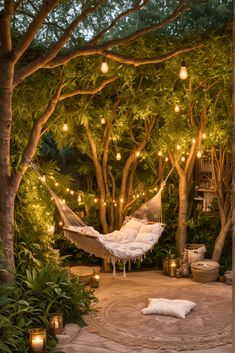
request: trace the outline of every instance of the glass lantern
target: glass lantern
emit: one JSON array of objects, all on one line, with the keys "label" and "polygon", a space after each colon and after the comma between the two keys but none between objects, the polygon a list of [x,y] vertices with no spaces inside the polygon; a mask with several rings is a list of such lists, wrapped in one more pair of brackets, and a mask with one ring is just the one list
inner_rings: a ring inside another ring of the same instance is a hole
[{"label": "glass lantern", "polygon": [[50,330],[54,335],[61,334],[63,330],[63,314],[61,313],[51,313],[50,316],[49,320],[49,324]]},{"label": "glass lantern", "polygon": [[35,328],[29,330],[29,340],[30,352],[45,352],[46,350],[46,342],[47,340],[46,329],[42,328]]}]

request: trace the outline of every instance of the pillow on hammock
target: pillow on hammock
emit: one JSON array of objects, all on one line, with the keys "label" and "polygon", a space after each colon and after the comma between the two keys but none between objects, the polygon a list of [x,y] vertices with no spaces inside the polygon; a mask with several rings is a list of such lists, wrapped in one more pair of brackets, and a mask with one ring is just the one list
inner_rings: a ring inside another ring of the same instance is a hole
[{"label": "pillow on hammock", "polygon": [[[143,221],[142,219],[141,221],[137,219],[134,218],[132,219],[126,223],[125,223],[121,229],[123,231],[125,229],[133,229],[137,231],[138,233],[140,229],[143,224]],[[147,221],[148,220],[144,220],[146,223]]]},{"label": "pillow on hammock", "polygon": [[157,235],[153,233],[141,233],[139,232],[136,237],[135,240],[135,242],[139,242],[150,243],[156,242],[160,236],[161,235]]},{"label": "pillow on hammock", "polygon": [[141,310],[141,311],[144,315],[149,314],[156,314],[168,316],[171,316],[184,319],[185,317],[196,305],[194,302],[185,300],[172,300],[161,298],[150,298],[148,299],[149,303],[148,307]]},{"label": "pillow on hammock", "polygon": [[116,230],[111,233],[106,234],[102,235],[102,238],[106,241],[123,243],[124,242],[130,242],[134,241],[137,234],[137,231],[133,229],[121,229],[120,231]]},{"label": "pillow on hammock", "polygon": [[163,231],[163,227],[161,223],[155,223],[151,224],[145,224],[140,227],[139,233],[153,233],[161,235],[162,231]]}]

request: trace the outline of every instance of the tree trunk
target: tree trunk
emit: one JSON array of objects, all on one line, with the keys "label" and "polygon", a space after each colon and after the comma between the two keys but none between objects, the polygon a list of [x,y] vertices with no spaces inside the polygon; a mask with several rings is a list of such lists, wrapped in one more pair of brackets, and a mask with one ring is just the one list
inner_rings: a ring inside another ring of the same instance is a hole
[{"label": "tree trunk", "polygon": [[12,115],[12,100],[13,78],[14,65],[7,59],[7,55],[3,55],[0,60],[0,115],[0,139],[1,143],[0,160],[0,236],[2,241],[3,251],[5,258],[5,267],[6,272],[3,273],[3,278],[4,282],[12,282],[14,279],[15,264],[14,257],[14,244],[13,240],[14,228],[14,206],[15,192],[13,195],[11,188],[11,178],[10,155],[10,150]]},{"label": "tree trunk", "polygon": [[176,238],[176,243],[177,253],[179,256],[183,256],[184,250],[186,244],[187,234],[187,230],[186,226],[187,218],[188,198],[187,187],[186,175],[180,175],[179,178],[179,205],[178,220],[178,224]]},{"label": "tree trunk", "polygon": [[232,219],[230,218],[225,225],[222,225],[221,228],[220,232],[216,240],[213,251],[212,259],[215,261],[219,262],[220,260],[224,245],[224,244],[226,237],[230,230],[232,225]]}]

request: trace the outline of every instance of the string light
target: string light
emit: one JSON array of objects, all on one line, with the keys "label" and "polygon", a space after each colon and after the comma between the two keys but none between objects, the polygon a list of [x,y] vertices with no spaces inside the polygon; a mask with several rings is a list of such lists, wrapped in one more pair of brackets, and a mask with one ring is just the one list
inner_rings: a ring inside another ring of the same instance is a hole
[{"label": "string light", "polygon": [[162,152],[160,150],[158,153],[159,158],[160,157],[162,156]]},{"label": "string light", "polygon": [[174,110],[175,112],[179,112],[180,110],[180,108],[178,104],[176,104]]},{"label": "string light", "polygon": [[122,198],[120,198],[120,203],[123,203],[124,201],[124,199]]},{"label": "string light", "polygon": [[59,185],[58,182],[55,182],[55,186],[57,187]]},{"label": "string light", "polygon": [[206,139],[207,136],[206,133],[203,133],[202,136],[203,139]]},{"label": "string light", "polygon": [[66,190],[68,193],[70,189],[68,188],[66,188]]},{"label": "string light", "polygon": [[180,74],[179,72],[179,77],[183,80],[185,80],[188,76],[187,70],[184,60],[181,65]]},{"label": "string light", "polygon": [[181,158],[181,161],[185,162],[183,161],[185,161],[185,157],[183,155]]},{"label": "string light", "polygon": [[63,126],[63,128],[62,128],[64,132],[67,132],[69,128],[67,123],[64,123]]},{"label": "string light", "polygon": [[70,192],[71,195],[74,195],[74,191],[72,189]]},{"label": "string light", "polygon": [[98,203],[96,202],[98,201],[96,197],[94,200],[94,203]]},{"label": "string light", "polygon": [[106,204],[108,203],[104,202],[104,206],[108,205]]},{"label": "string light", "polygon": [[167,156],[165,159],[165,160],[167,163],[169,159],[168,158]]},{"label": "string light", "polygon": [[137,152],[135,153],[138,158],[140,156],[140,152],[139,151],[135,151]]},{"label": "string light", "polygon": [[197,153],[197,158],[201,158],[202,157],[202,153],[203,152],[199,151]]},{"label": "string light", "polygon": [[109,69],[107,62],[105,58],[103,58],[101,66],[101,71],[102,73],[106,73],[110,70]]},{"label": "string light", "polygon": [[119,160],[117,161],[121,160],[121,153],[119,152],[117,152],[116,156],[116,160]]},{"label": "string light", "polygon": [[106,122],[106,120],[103,116],[101,119],[101,123],[103,126]]},{"label": "string light", "polygon": [[180,150],[182,148],[180,147],[182,146],[178,145],[176,147],[177,150]]},{"label": "string light", "polygon": [[194,137],[192,140],[193,145],[194,144],[196,143],[196,139]]},{"label": "string light", "polygon": [[[78,203],[81,203],[82,200],[81,195],[78,195]],[[96,202],[98,201],[93,201]],[[95,200],[96,200],[96,199],[95,198]]]},{"label": "string light", "polygon": [[62,220],[61,222],[60,220],[59,225],[62,226],[63,224]]}]

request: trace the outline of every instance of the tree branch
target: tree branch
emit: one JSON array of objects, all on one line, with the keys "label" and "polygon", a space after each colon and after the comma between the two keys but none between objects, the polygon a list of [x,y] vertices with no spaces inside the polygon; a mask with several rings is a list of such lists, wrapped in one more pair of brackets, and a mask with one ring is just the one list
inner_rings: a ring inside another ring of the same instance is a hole
[{"label": "tree branch", "polygon": [[14,59],[16,63],[17,62],[27,49],[33,40],[37,32],[41,27],[45,19],[50,12],[50,11],[54,9],[55,7],[59,2],[59,0],[44,0],[41,8],[36,16],[35,16],[24,35],[15,48],[15,55]]},{"label": "tree branch", "polygon": [[82,89],[74,90],[74,91],[62,94],[61,95],[59,99],[61,101],[67,98],[72,97],[78,95],[92,95],[100,92],[105,86],[114,81],[118,78],[117,76],[113,76],[103,81],[98,87],[89,89]]},{"label": "tree branch", "polygon": [[64,83],[60,82],[56,89],[55,93],[49,101],[44,111],[34,123],[30,133],[29,139],[27,145],[23,154],[23,156],[18,172],[13,173],[11,180],[12,187],[17,190],[22,178],[28,167],[30,162],[32,159],[36,151],[39,140],[41,136],[41,132],[45,124],[48,120],[54,111],[59,100],[60,95]]},{"label": "tree branch", "polygon": [[149,2],[149,0],[145,0],[143,1],[139,0],[135,6],[128,10],[120,14],[113,20],[109,26],[100,32],[100,33],[87,43],[88,46],[96,45],[102,38],[104,35],[106,33],[115,26],[118,21],[123,18],[127,16],[132,13],[136,12],[139,10]]},{"label": "tree branch", "polygon": [[[23,68],[19,70],[17,75],[16,84],[19,84],[22,80],[30,75],[34,72],[41,68],[45,64],[52,59],[53,59],[69,40],[73,32],[80,23],[87,18],[88,15],[96,11],[99,6],[106,0],[99,0],[97,6],[92,6],[83,11],[66,29],[61,37],[50,49],[46,54],[41,56]],[[30,29],[34,31],[31,35],[29,34],[23,38],[23,41],[18,50],[16,49],[16,59],[18,59],[23,53],[27,48],[30,44],[35,35],[36,31],[40,28],[46,16],[44,16],[45,11],[42,7],[37,17],[33,20],[32,25],[33,29],[29,28],[28,33]],[[39,16],[38,23],[33,26],[35,21]],[[58,0],[54,0],[54,2],[58,2]],[[40,17],[40,13],[41,15],[41,20]]]},{"label": "tree branch", "polygon": [[7,53],[11,52],[12,48],[11,34],[10,23],[11,17],[14,13],[14,1],[12,0],[6,0],[5,3],[4,7],[0,14],[0,41],[2,53]]}]

